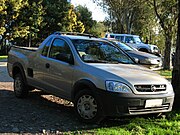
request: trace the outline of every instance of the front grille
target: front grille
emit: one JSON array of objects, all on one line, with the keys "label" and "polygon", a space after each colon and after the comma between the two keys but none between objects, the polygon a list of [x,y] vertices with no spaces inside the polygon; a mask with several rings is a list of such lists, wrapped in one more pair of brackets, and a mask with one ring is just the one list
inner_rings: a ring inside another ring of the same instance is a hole
[{"label": "front grille", "polygon": [[129,107],[129,113],[132,114],[139,114],[151,112],[163,111],[167,111],[169,108],[169,104],[164,104],[164,105],[157,107],[146,108],[142,107]]},{"label": "front grille", "polygon": [[134,85],[135,89],[139,92],[161,92],[166,91],[166,85],[165,84],[162,84],[158,85]]}]

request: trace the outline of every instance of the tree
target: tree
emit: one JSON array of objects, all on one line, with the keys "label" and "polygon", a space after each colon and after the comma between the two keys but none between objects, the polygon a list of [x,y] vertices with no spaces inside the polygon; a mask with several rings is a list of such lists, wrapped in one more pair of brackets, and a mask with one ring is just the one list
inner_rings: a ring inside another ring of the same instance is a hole
[{"label": "tree", "polygon": [[9,47],[7,46],[10,44],[6,44],[10,41],[13,40],[14,33],[23,32],[22,35],[23,36],[27,35],[28,33],[28,27],[24,27],[20,26],[15,27],[15,24],[18,20],[18,16],[20,15],[21,9],[27,5],[27,0],[1,0],[0,5],[0,33],[2,40],[1,38],[0,44],[1,54],[6,54],[8,50]]},{"label": "tree", "polygon": [[179,13],[178,18],[178,28],[177,37],[176,48],[175,59],[174,64],[175,62],[173,69],[172,78],[172,82],[173,88],[175,92],[175,104],[174,104],[176,108],[179,108],[180,106],[180,0],[178,0],[178,9]]},{"label": "tree", "polygon": [[[150,10],[144,0],[103,0],[103,2],[102,2],[99,0],[94,0],[98,3],[101,3],[101,5],[106,5],[107,12],[108,12],[110,17],[109,20],[111,21],[112,31],[118,33],[130,33],[128,34],[134,33],[135,30],[139,25],[141,30],[142,28],[141,26],[144,24],[142,20],[146,20],[147,17],[145,16],[152,16]],[[147,22],[150,20],[146,21]]]},{"label": "tree", "polygon": [[42,28],[43,24],[43,19],[44,11],[45,11],[42,5],[42,1],[44,0],[28,0],[28,2],[27,6],[23,7],[21,10],[20,15],[19,15],[15,24],[15,28],[18,29],[19,26],[28,28],[27,30],[28,32],[29,33],[22,37],[23,33],[21,32],[14,32],[13,37],[19,46],[20,45],[27,46],[31,46],[32,42],[34,44],[36,42],[38,35],[37,35],[41,28]]},{"label": "tree", "polygon": [[80,20],[83,24],[85,28],[85,33],[90,33],[93,26],[95,26],[97,22],[96,21],[92,19],[92,12],[90,12],[86,6],[82,7],[84,6],[79,5],[74,9],[76,10],[77,20]]},{"label": "tree", "polygon": [[45,12],[43,16],[44,20],[43,21],[43,25],[40,31],[38,32],[41,37],[39,38],[44,39],[46,37],[50,34],[56,31],[65,31],[66,24],[65,20],[64,20],[67,15],[68,17],[68,11],[70,8],[70,4],[66,1],[68,0],[43,0],[43,2],[42,4],[45,10],[44,12]]},{"label": "tree", "polygon": [[159,21],[159,23],[161,27],[163,30],[164,35],[165,39],[165,46],[164,57],[164,61],[163,68],[169,70],[170,70],[170,61],[171,49],[173,38],[173,31],[175,30],[174,26],[175,28],[177,21],[177,1],[175,0],[163,0],[165,1],[157,0],[148,0],[148,4],[149,2],[154,8],[155,14]]},{"label": "tree", "polygon": [[4,34],[5,30],[6,32],[5,23],[5,19],[4,18],[7,13],[5,10],[6,10],[7,6],[6,5],[6,1],[8,0],[1,0],[0,5],[0,23],[1,21],[0,26],[0,35]]},{"label": "tree", "polygon": [[95,25],[91,28],[89,33],[98,37],[104,37],[107,30],[103,22],[97,22],[96,25]]},{"label": "tree", "polygon": [[83,33],[85,30],[83,23],[79,20],[78,21],[77,16],[75,12],[74,7],[72,4],[71,7],[68,12],[68,16],[65,17],[64,21],[66,22],[65,27],[66,25],[66,31],[71,32],[76,32]]},{"label": "tree", "polygon": [[1,27],[0,34],[5,38],[7,37],[6,33],[11,33],[13,30],[13,25],[14,23],[17,19],[22,8],[26,5],[27,5],[27,0],[2,0],[0,4],[0,22],[1,20],[0,29]]}]

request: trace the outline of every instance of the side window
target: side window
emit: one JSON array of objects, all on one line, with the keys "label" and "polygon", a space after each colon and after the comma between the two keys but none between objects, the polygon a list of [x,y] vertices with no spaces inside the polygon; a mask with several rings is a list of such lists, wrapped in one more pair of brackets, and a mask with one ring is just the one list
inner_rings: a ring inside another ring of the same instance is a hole
[{"label": "side window", "polygon": [[106,34],[105,37],[106,38],[115,38],[115,36],[110,34]]},{"label": "side window", "polygon": [[52,44],[51,47],[49,55],[49,57],[54,59],[66,62],[69,62],[71,58],[72,53],[71,52],[70,48],[67,43],[63,40],[59,39],[55,39]]},{"label": "side window", "polygon": [[125,37],[122,36],[116,36],[115,39],[119,41],[123,42],[123,38]]},{"label": "side window", "polygon": [[128,36],[125,38],[125,42],[128,43],[134,43],[134,38],[132,36]]},{"label": "side window", "polygon": [[124,36],[120,36],[120,41],[124,42]]},{"label": "side window", "polygon": [[115,36],[114,35],[110,35],[110,38],[115,38]]},{"label": "side window", "polygon": [[47,57],[50,44],[52,40],[52,38],[50,38],[44,46],[41,54],[46,57]]}]

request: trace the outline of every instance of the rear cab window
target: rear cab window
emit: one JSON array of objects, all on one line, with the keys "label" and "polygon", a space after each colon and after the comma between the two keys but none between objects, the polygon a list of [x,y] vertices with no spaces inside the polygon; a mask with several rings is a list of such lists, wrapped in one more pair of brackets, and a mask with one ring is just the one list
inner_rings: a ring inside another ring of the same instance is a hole
[{"label": "rear cab window", "polygon": [[51,37],[45,44],[42,50],[41,55],[47,57],[50,45],[51,45],[52,39]]}]

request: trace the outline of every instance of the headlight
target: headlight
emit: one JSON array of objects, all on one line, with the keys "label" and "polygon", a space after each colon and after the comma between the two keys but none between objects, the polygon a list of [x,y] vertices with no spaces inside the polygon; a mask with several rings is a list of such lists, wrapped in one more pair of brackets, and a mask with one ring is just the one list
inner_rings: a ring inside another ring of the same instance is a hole
[{"label": "headlight", "polygon": [[114,81],[106,81],[106,90],[113,92],[129,93],[132,93],[131,90],[126,84]]},{"label": "headlight", "polygon": [[156,65],[160,63],[161,62],[156,59],[147,59],[149,58],[142,60],[141,59],[140,63],[145,64],[151,64]]}]

